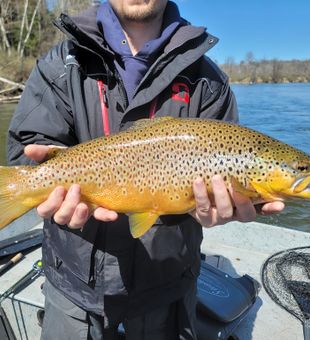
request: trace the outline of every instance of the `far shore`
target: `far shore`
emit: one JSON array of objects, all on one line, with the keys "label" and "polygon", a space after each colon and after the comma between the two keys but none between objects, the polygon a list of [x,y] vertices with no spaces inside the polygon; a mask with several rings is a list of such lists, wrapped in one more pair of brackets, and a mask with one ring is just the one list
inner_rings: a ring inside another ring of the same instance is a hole
[{"label": "far shore", "polygon": [[[250,81],[247,79],[243,80],[230,80],[230,84],[233,85],[252,85],[275,84],[279,85],[284,84],[295,84],[310,83],[310,81],[306,80],[289,81],[285,79],[282,81],[277,82],[267,81],[259,81],[261,80],[255,81]],[[15,104],[19,102],[21,95],[9,96],[1,96],[0,94],[0,105]]]}]

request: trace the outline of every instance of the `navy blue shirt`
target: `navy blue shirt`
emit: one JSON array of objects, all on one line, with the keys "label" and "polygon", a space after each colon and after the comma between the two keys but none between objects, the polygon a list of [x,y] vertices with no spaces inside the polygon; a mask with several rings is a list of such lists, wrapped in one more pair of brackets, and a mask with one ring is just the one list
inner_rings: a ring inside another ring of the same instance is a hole
[{"label": "navy blue shirt", "polygon": [[164,15],[161,34],[158,38],[149,41],[144,44],[139,52],[134,56],[133,56],[119,21],[108,1],[104,3],[99,7],[97,14],[97,23],[102,30],[106,41],[114,52],[116,53],[115,65],[122,78],[127,93],[128,101],[130,102],[134,95],[135,90],[145,74],[160,52],[179,25],[185,22],[181,18],[177,7],[173,2],[169,1],[166,8]]}]

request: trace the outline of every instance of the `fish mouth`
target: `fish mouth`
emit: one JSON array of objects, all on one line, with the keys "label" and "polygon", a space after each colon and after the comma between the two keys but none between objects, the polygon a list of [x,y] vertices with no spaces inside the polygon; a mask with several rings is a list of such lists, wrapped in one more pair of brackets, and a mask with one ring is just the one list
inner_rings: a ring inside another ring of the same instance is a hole
[{"label": "fish mouth", "polygon": [[293,187],[292,188],[294,193],[298,194],[302,193],[306,193],[307,191],[310,195],[310,175],[306,175],[308,176],[303,176],[299,178],[293,183]]}]

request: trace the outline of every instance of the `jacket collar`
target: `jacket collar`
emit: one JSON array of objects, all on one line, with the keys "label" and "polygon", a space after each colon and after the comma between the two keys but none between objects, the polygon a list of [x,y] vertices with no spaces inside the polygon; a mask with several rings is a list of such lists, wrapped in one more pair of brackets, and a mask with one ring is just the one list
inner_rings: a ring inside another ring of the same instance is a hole
[{"label": "jacket collar", "polygon": [[[133,56],[129,47],[126,43],[126,38],[120,23],[109,2],[105,2],[100,5],[97,14],[97,21],[99,28],[103,33],[105,39],[114,52],[122,56],[129,57]],[[170,38],[179,26],[187,24],[180,16],[178,8],[175,3],[169,0],[164,15],[161,34],[155,39],[148,41],[141,49],[136,56],[144,59],[150,58],[152,55],[156,55],[159,50],[166,45]]]},{"label": "jacket collar", "polygon": [[58,19],[54,21],[54,25],[62,31],[66,36],[74,41],[77,45],[81,47],[97,54],[107,53],[111,55],[114,54],[107,44],[101,31],[100,31],[96,21],[96,17],[99,5],[91,7],[87,10],[81,13],[79,16],[71,17],[66,14],[62,13]]},{"label": "jacket collar", "polygon": [[[130,111],[131,109],[145,104],[151,101],[163,91],[173,80],[173,79],[185,69],[200,58],[211,48],[217,43],[218,39],[207,33],[204,27],[196,27],[188,24],[178,28],[165,48],[163,54],[156,60],[142,80],[138,88],[134,97],[126,111]],[[112,71],[106,64],[110,65],[114,58],[114,53],[107,44],[102,33],[99,28],[96,19],[99,6],[94,6],[77,17],[69,17],[68,15],[62,14],[54,24],[80,47],[93,53],[100,57],[105,66],[107,73]],[[149,75],[157,73],[157,81],[149,83]],[[171,59],[175,62],[170,63]]]},{"label": "jacket collar", "polygon": [[[80,14],[79,16],[71,17],[65,14],[61,14],[60,17],[53,22],[57,27],[78,45],[83,48],[100,55],[105,54],[112,56],[114,56],[114,52],[109,47],[106,41],[105,41],[103,33],[97,23],[97,13],[100,5],[95,5]],[[182,19],[185,24],[177,29],[172,38],[165,48],[165,54],[169,54],[174,50],[186,44],[191,40],[197,38],[205,32],[205,27],[197,27],[187,24],[185,25],[186,21]],[[218,39],[213,38],[210,48],[216,43]]]}]

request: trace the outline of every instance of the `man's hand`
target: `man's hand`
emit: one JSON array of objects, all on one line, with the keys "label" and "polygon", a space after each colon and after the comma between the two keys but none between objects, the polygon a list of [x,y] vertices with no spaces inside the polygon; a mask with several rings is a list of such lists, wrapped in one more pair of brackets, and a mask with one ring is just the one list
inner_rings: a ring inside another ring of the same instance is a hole
[{"label": "man's hand", "polygon": [[[81,194],[81,187],[77,184],[73,184],[68,191],[63,187],[58,187],[53,190],[46,201],[40,204],[37,208],[38,215],[44,218],[49,218],[53,217],[55,222],[62,225],[67,224],[69,228],[80,229],[84,226],[91,214],[97,219],[105,222],[116,220],[118,216],[116,212],[100,207],[96,208],[93,212],[89,208],[86,203],[80,202]],[[50,147],[56,147],[53,145],[49,146],[41,145],[27,145],[24,151],[26,156],[38,162],[43,162],[47,158]]]},{"label": "man's hand", "polygon": [[[208,196],[206,187],[202,179],[198,178],[194,181],[193,186],[194,195],[196,200],[196,209],[192,212],[192,216],[204,227],[210,227],[223,224],[235,220],[243,222],[248,222],[253,221],[256,217],[256,208],[248,197],[246,197],[237,192],[233,191],[231,187],[228,191],[224,181],[220,175],[216,175],[211,179],[212,187],[214,194],[215,205],[212,206]],[[284,208],[284,203],[279,201],[272,202],[261,205],[261,213],[264,214],[280,213]]]}]

